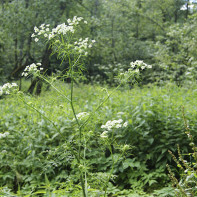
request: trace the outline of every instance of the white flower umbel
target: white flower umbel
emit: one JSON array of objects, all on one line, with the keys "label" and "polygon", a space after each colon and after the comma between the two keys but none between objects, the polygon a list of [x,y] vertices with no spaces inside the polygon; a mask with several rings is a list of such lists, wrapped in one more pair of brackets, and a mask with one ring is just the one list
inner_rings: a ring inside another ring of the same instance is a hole
[{"label": "white flower umbel", "polygon": [[50,40],[55,37],[59,35],[66,35],[68,33],[74,33],[75,31],[75,26],[77,26],[82,19],[83,21],[83,18],[81,17],[74,16],[73,19],[69,19],[67,20],[67,24],[63,23],[58,25],[50,31],[49,26],[50,26],[49,24],[45,25],[45,24],[40,25],[40,27],[39,28],[35,26],[34,29],[34,33],[30,36],[32,37],[36,37],[35,40],[36,43],[38,40],[37,36],[44,35],[44,37],[48,37],[48,40]]},{"label": "white flower umbel", "polygon": [[9,94],[13,92],[13,91],[17,89],[18,85],[15,83],[7,83],[2,86],[0,86],[0,96],[4,94]]},{"label": "white flower umbel", "polygon": [[[67,23],[68,24],[64,23],[58,25],[54,28],[50,30],[48,25],[43,24],[38,27],[34,27],[34,33],[30,36],[35,40],[33,41],[38,42],[42,36],[46,41],[47,38],[47,41],[54,41],[56,44],[55,46],[57,47],[57,43],[62,43],[67,46],[67,50],[74,53],[78,53],[87,56],[88,54],[87,49],[90,48],[92,48],[93,44],[97,41],[93,40],[91,40],[87,38],[83,39],[81,37],[78,41],[76,40],[72,42],[70,42],[70,39],[75,32],[78,24],[80,24],[78,23],[84,19],[81,17],[74,16],[73,19],[69,19],[68,18]],[[67,36],[66,42],[63,41],[65,36]],[[87,21],[84,21],[84,24],[87,24]],[[69,39],[69,43],[68,41]]]},{"label": "white flower umbel", "polygon": [[130,68],[128,69],[129,70],[123,73],[120,73],[118,77],[121,82],[125,83],[130,80],[131,80],[132,84],[133,83],[137,82],[139,78],[141,73],[139,72],[146,69],[152,68],[152,66],[145,63],[141,60],[137,60],[134,62],[130,62]]},{"label": "white flower umbel", "polygon": [[24,70],[24,71],[21,75],[26,77],[27,76],[30,74],[36,73],[40,73],[41,70],[43,70],[43,68],[39,66],[41,66],[41,63],[36,63],[38,64],[32,63],[31,65],[27,66],[26,67]]},{"label": "white flower umbel", "polygon": [[86,49],[88,48],[92,48],[92,44],[95,43],[94,40],[89,41],[88,37],[87,39],[86,37],[83,41],[82,38],[80,38],[79,41],[75,41],[74,44],[75,45],[74,50],[80,53],[85,53],[86,56],[87,54]]},{"label": "white flower umbel", "polygon": [[106,129],[106,130],[110,131],[115,128],[117,128],[115,129],[121,128],[126,126],[122,126],[126,123],[122,124],[123,120],[121,119],[117,120],[110,120],[106,122],[106,124],[101,126],[102,129]]},{"label": "white flower umbel", "polygon": [[108,135],[108,131],[104,131],[100,136],[102,138],[107,138],[108,137],[107,133]]},{"label": "white flower umbel", "polygon": [[6,133],[0,133],[0,139],[5,138],[9,135],[9,132],[4,132]]},{"label": "white flower umbel", "polygon": [[[81,120],[87,117],[88,115],[89,117],[89,113],[87,112],[82,112],[76,115],[77,119]],[[73,117],[73,122],[75,120]]]},{"label": "white flower umbel", "polygon": [[128,122],[125,122],[123,125],[123,127],[127,127],[128,126]]},{"label": "white flower umbel", "polygon": [[139,73],[139,69],[143,70],[147,68],[152,68],[152,66],[145,63],[141,60],[137,60],[134,62],[130,62],[131,69],[132,68],[137,70],[138,69],[137,73],[138,71]]}]

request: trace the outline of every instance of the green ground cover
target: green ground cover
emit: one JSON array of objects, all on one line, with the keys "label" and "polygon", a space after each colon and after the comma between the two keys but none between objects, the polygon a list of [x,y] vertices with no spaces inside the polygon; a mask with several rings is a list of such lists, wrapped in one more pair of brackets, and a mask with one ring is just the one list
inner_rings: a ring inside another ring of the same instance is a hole
[{"label": "green ground cover", "polygon": [[[197,135],[196,132],[196,126],[197,108],[196,104],[197,90],[197,86],[183,87],[178,87],[172,84],[168,84],[162,87],[152,85],[141,87],[135,87],[131,89],[123,87],[116,91],[110,98],[94,115],[83,131],[87,133],[85,141],[89,142],[82,147],[86,155],[85,160],[89,190],[92,196],[102,196],[103,183],[112,167],[112,156],[120,159],[114,164],[113,175],[111,179],[107,190],[108,196],[174,196],[173,191],[168,187],[169,181],[167,174],[166,165],[168,163],[178,176],[178,171],[175,170],[176,164],[168,152],[169,149],[176,155],[176,144],[179,144],[183,153],[187,153],[191,151],[189,147],[189,142],[184,132],[184,124],[181,110],[181,106],[185,106],[185,115],[188,121],[190,128],[195,140]],[[0,133],[8,132],[9,136],[0,138],[0,183],[2,196],[12,196],[11,191],[19,196],[81,196],[81,189],[79,183],[79,168],[69,149],[68,144],[70,144],[77,149],[78,132],[70,106],[62,96],[51,89],[42,93],[41,97],[35,97],[25,94],[20,96],[5,96],[0,99]],[[74,101],[76,113],[86,112],[91,113],[106,96],[107,94],[105,87],[86,85],[75,85],[75,94]],[[113,154],[101,143],[100,136],[103,131],[100,127],[110,120],[118,120],[119,118],[128,123],[127,127],[118,129],[115,134],[117,144],[112,145]],[[63,83],[57,82],[56,86],[69,96],[69,85]],[[122,157],[119,148],[126,144],[132,148]],[[107,91],[110,93],[111,89]]]}]

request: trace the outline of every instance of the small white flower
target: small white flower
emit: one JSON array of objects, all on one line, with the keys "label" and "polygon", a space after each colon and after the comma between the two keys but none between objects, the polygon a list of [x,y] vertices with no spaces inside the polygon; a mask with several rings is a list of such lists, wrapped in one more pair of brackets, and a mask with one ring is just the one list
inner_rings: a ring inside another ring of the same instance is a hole
[{"label": "small white flower", "polygon": [[48,39],[51,40],[54,36],[54,34],[49,34]]},{"label": "small white flower", "polygon": [[100,136],[102,138],[107,138],[108,137],[107,133],[108,135],[108,131],[104,131]]},{"label": "small white flower", "polygon": [[37,38],[35,38],[35,42],[38,42],[40,40]]},{"label": "small white flower", "polygon": [[35,25],[34,30],[36,34],[39,30]]},{"label": "small white flower", "polygon": [[32,38],[36,36],[35,35],[34,32],[31,36]]},{"label": "small white flower", "polygon": [[85,24],[87,24],[87,21],[84,21]]},{"label": "small white flower", "polygon": [[9,132],[4,132],[6,133],[0,133],[0,139],[3,138],[7,137],[9,134]]},{"label": "small white flower", "polygon": [[41,66],[41,63],[36,63],[36,65]]},{"label": "small white flower", "polygon": [[[76,115],[77,119],[81,120],[89,115],[89,113],[87,112],[82,112]],[[75,120],[74,118],[73,120]]]},{"label": "small white flower", "polygon": [[44,36],[45,37],[49,36],[45,33]]},{"label": "small white flower", "polygon": [[128,122],[125,122],[123,125],[123,127],[127,127],[128,126]]},{"label": "small white flower", "polygon": [[121,124],[117,124],[116,123],[115,128],[121,128],[123,126]]},{"label": "small white flower", "polygon": [[132,61],[130,64],[132,69],[133,67],[134,69],[135,65]]}]

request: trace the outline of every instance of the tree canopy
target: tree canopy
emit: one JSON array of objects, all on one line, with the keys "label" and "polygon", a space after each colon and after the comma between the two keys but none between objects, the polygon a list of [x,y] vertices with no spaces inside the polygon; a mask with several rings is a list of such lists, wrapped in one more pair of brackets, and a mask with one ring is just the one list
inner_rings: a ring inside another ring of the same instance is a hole
[{"label": "tree canopy", "polygon": [[35,43],[32,34],[35,26],[39,26],[44,23],[49,24],[54,27],[61,23],[66,22],[68,18],[72,18],[75,16],[81,16],[88,21],[88,26],[81,26],[81,30],[78,36],[81,37],[87,36],[96,40],[96,44],[89,55],[86,61],[86,73],[88,81],[99,80],[114,83],[110,77],[110,73],[115,73],[121,69],[126,69],[131,61],[139,60],[143,60],[154,65],[153,72],[144,74],[145,83],[169,80],[173,80],[180,84],[183,79],[188,78],[195,79],[196,63],[196,30],[196,1],[186,0],[118,0],[95,0],[91,1],[85,0],[60,0],[56,1],[48,0],[2,0],[0,6],[0,12],[1,16],[0,21],[0,72],[1,82],[7,78],[14,79],[18,79],[26,66],[34,62],[43,62],[49,73],[64,69],[68,66],[66,61],[60,66],[57,57],[50,54],[49,46],[45,47],[44,43]]}]

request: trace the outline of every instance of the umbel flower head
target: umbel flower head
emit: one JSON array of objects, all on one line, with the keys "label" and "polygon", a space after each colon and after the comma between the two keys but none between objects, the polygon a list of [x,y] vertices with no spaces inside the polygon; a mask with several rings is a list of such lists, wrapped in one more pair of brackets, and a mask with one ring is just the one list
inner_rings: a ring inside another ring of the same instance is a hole
[{"label": "umbel flower head", "polygon": [[107,129],[99,136],[102,138],[107,138],[108,136],[108,132],[112,130],[112,129],[116,129],[123,128],[128,126],[128,123],[126,122],[124,122],[124,124],[122,119],[117,119],[119,120],[110,120],[106,122],[107,123],[101,126],[102,129]]},{"label": "umbel flower head", "polygon": [[[78,120],[83,120],[83,119],[88,117],[89,115],[89,113],[87,112],[82,112],[76,115],[76,116]],[[73,121],[75,121],[75,118],[73,118]]]},{"label": "umbel flower head", "polygon": [[113,129],[113,128],[117,128],[118,130],[118,128],[127,127],[127,123],[128,124],[126,121],[124,124],[122,119],[118,119],[120,120],[110,120],[106,122],[106,124],[101,126],[102,129],[105,129],[109,131]]},{"label": "umbel flower head", "polygon": [[6,133],[0,133],[0,140],[2,138],[6,138],[9,134],[9,132],[4,132]]},{"label": "umbel flower head", "polygon": [[141,60],[137,60],[134,62],[130,62],[130,67],[127,72],[121,73],[119,74],[118,79],[122,82],[127,82],[129,80],[133,80],[131,81],[136,82],[136,79],[139,79],[140,73],[140,71],[147,69],[153,68],[152,67],[152,65],[149,65],[145,63]]},{"label": "umbel flower head", "polygon": [[21,75],[21,76],[25,76],[25,77],[29,75],[29,74],[38,73],[42,70],[43,70],[43,68],[38,66],[41,66],[41,63],[36,63],[38,64],[32,63],[31,65],[27,66],[26,67],[24,70],[24,71]]},{"label": "umbel flower head", "polygon": [[4,94],[9,94],[13,92],[13,91],[17,89],[18,85],[15,83],[7,83],[2,86],[0,86],[0,96]]},{"label": "umbel flower head", "polygon": [[[48,42],[50,41],[54,43],[54,46],[59,47],[56,45],[64,45],[64,48],[66,45],[67,50],[72,51],[72,53],[77,53],[81,54],[86,55],[88,54],[87,50],[88,48],[92,48],[93,44],[97,41],[93,40],[91,40],[87,38],[83,39],[81,38],[78,40],[73,40],[72,44],[70,41],[70,39],[75,32],[79,23],[83,21],[85,25],[86,23],[87,25],[87,21],[84,21],[82,17],[80,17],[74,16],[73,19],[69,19],[68,18],[67,23],[63,23],[58,25],[54,28],[50,30],[50,25],[48,24],[43,24],[38,27],[34,27],[34,33],[30,36],[35,40],[33,41],[38,42],[41,37],[44,37]],[[67,38],[66,41],[66,43],[64,39],[65,37]]]}]

